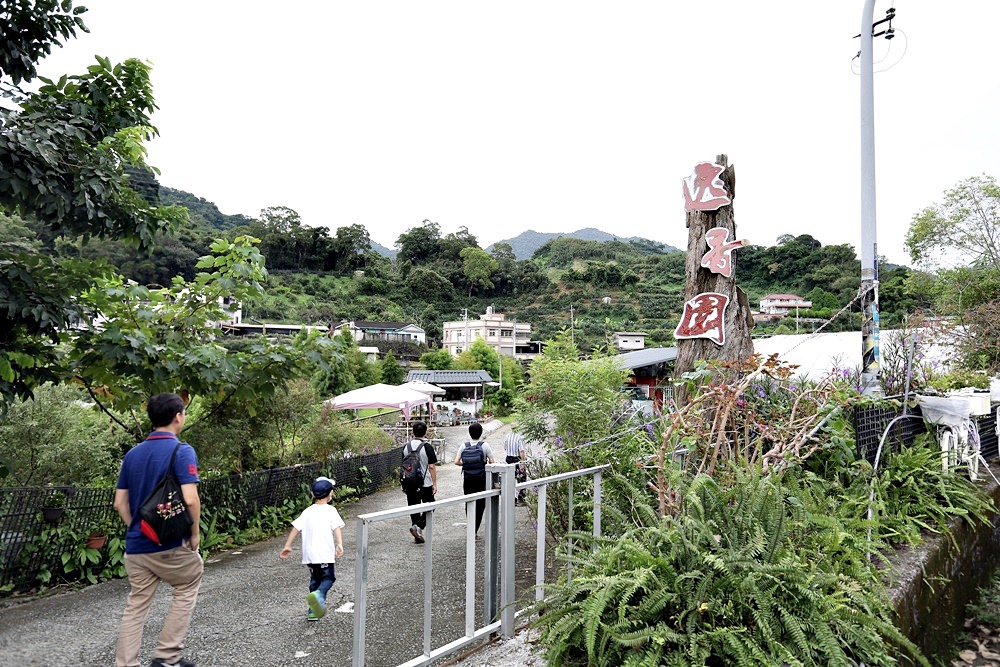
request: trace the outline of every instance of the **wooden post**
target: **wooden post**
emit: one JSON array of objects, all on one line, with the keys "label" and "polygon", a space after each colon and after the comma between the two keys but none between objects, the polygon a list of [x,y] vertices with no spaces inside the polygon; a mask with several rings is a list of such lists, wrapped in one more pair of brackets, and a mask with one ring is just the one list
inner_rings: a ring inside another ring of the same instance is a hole
[{"label": "wooden post", "polygon": [[[694,369],[695,361],[713,359],[732,361],[749,358],[754,352],[750,332],[754,324],[747,295],[735,283],[735,273],[729,278],[701,266],[701,259],[709,249],[704,236],[708,230],[718,227],[729,230],[729,239],[737,239],[733,206],[732,202],[714,211],[687,211],[686,224],[689,230],[686,264],[684,302],[700,294],[711,292],[727,295],[730,299],[725,312],[725,340],[722,346],[707,338],[677,339],[678,354],[675,365],[676,378]],[[716,157],[716,164],[725,168],[719,175],[731,200],[735,200],[735,168],[729,165],[727,156],[723,154]],[[689,399],[683,389],[675,392],[674,398],[679,406]],[[737,261],[738,250],[731,255],[734,266]]]}]

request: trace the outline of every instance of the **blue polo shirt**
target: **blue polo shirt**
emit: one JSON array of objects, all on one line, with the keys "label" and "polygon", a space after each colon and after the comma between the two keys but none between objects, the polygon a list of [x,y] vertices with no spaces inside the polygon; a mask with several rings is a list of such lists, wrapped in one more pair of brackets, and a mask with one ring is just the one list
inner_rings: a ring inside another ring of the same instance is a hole
[{"label": "blue polo shirt", "polygon": [[[174,434],[164,431],[154,431],[141,443],[132,448],[124,457],[116,488],[128,490],[129,504],[132,520],[126,532],[125,552],[129,554],[152,553],[175,548],[181,545],[182,540],[160,546],[141,533],[140,526],[139,507],[164,476],[178,439]],[[190,445],[182,443],[178,449],[174,463],[174,472],[180,485],[199,482],[196,453]]]}]

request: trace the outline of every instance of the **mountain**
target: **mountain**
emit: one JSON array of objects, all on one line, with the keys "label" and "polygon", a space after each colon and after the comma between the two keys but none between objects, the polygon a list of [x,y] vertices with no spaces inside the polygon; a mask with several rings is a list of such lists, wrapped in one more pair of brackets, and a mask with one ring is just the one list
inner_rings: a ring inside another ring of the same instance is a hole
[{"label": "mountain", "polygon": [[394,250],[386,247],[373,240],[370,240],[371,248],[376,252],[384,257],[394,261],[398,252]]},{"label": "mountain", "polygon": [[250,218],[241,214],[231,215],[223,214],[214,203],[187,192],[160,185],[159,190],[160,204],[165,205],[181,205],[188,209],[191,219],[217,229],[226,230],[250,223]]},{"label": "mountain", "polygon": [[[528,230],[511,239],[503,240],[497,243],[508,243],[512,248],[517,260],[530,259],[538,248],[554,238],[565,237],[602,242],[615,240],[625,243],[632,243],[647,249],[663,253],[680,251],[675,247],[639,237],[622,237],[590,227],[567,233],[545,233]],[[485,249],[490,252],[493,245]]]}]

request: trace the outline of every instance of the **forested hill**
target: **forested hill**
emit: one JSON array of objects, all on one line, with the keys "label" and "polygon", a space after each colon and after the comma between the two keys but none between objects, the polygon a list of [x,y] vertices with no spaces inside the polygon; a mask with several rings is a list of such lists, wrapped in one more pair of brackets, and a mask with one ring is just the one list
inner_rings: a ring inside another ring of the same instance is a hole
[{"label": "forested hill", "polygon": [[674,247],[654,241],[637,237],[625,238],[590,227],[567,233],[547,233],[528,230],[513,238],[500,241],[486,248],[489,253],[496,244],[505,243],[510,245],[516,259],[520,260],[529,259],[534,256],[535,252],[547,242],[560,237],[564,237],[597,242],[614,241],[632,242],[639,246],[647,247],[661,253],[679,250]]},{"label": "forested hill", "polygon": [[[345,320],[408,321],[425,328],[430,344],[440,344],[441,322],[480,315],[490,306],[518,322],[532,322],[532,339],[548,340],[563,328],[573,327],[576,340],[585,351],[606,344],[611,331],[646,331],[648,346],[673,344],[673,333],[684,302],[685,253],[655,241],[623,238],[591,228],[569,234],[524,233],[521,253],[539,241],[528,258],[519,258],[510,242],[497,242],[485,250],[466,227],[446,234],[430,219],[402,233],[395,242],[397,251],[391,259],[372,242],[367,229],[358,224],[331,229],[304,225],[296,211],[282,207],[265,208],[256,218],[221,213],[215,204],[185,192],[162,187],[159,201],[188,207],[191,222],[173,235],[159,239],[150,253],[139,253],[121,241],[50,243],[52,253],[105,261],[139,285],[169,284],[174,276],[193,280],[198,258],[209,253],[213,239],[248,235],[259,239],[270,277],[262,297],[243,304],[245,317],[272,322],[323,324]],[[772,292],[798,294],[813,302],[813,310],[799,315],[817,322],[839,311],[856,296],[861,266],[852,247],[845,245],[824,246],[810,235],[785,235],[772,247],[748,246],[737,251],[737,281],[755,308],[762,296]],[[880,277],[881,313],[885,327],[900,322],[902,315],[928,305],[913,271],[902,267],[884,269]],[[827,330],[858,327],[856,306]],[[49,243],[43,233],[24,222],[25,242]],[[757,333],[784,326],[778,323],[758,326]]]},{"label": "forested hill", "polygon": [[252,219],[242,214],[228,215],[221,212],[215,204],[202,198],[190,193],[160,185],[159,194],[162,205],[179,205],[187,208],[192,221],[221,230],[226,230],[248,224]]}]

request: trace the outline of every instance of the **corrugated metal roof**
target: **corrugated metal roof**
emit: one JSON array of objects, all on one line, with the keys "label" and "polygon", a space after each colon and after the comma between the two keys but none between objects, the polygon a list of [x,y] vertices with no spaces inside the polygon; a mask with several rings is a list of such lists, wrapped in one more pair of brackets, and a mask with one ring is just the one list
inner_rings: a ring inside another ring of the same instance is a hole
[{"label": "corrugated metal roof", "polygon": [[407,381],[421,380],[440,386],[486,382],[494,381],[486,370],[410,370],[407,376]]},{"label": "corrugated metal roof", "polygon": [[676,360],[677,354],[677,347],[656,347],[624,353],[614,358],[623,369],[634,369],[664,363],[672,362]]}]

